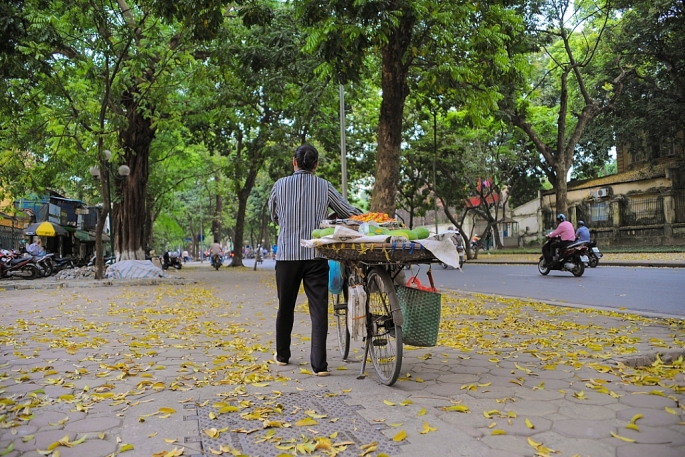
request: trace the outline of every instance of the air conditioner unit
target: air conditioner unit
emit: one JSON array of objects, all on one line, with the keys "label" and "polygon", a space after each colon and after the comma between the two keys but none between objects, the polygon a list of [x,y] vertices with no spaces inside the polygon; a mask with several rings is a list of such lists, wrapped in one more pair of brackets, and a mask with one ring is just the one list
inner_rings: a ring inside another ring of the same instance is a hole
[{"label": "air conditioner unit", "polygon": [[607,188],[601,188],[596,191],[596,193],[598,198],[606,197],[610,194],[609,193]]}]

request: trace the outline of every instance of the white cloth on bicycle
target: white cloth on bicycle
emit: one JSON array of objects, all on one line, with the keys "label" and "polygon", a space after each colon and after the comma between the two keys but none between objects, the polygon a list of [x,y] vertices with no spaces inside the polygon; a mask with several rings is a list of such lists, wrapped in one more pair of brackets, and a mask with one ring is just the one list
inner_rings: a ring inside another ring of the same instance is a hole
[{"label": "white cloth on bicycle", "polygon": [[364,289],[361,285],[355,285],[348,288],[347,320],[348,330],[351,338],[356,342],[360,336],[364,339],[367,335],[366,328],[366,305],[367,295]]},{"label": "white cloth on bicycle", "polygon": [[[405,237],[382,235],[365,236],[356,231],[343,226],[337,226],[333,234],[316,239],[308,240],[301,240],[302,246],[313,248],[327,244],[344,242],[351,243],[391,243],[396,242],[401,249],[402,243],[410,243]],[[444,234],[439,234],[423,239],[411,241],[420,245],[427,249],[440,261],[454,268],[459,268],[459,258],[454,245],[450,238]]]}]

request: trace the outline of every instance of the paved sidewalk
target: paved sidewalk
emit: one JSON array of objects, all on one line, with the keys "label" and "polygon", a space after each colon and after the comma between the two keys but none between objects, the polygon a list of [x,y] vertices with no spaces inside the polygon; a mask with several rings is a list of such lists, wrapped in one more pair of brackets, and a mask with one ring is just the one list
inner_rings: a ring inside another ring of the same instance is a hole
[{"label": "paved sidewalk", "polygon": [[268,455],[413,456],[425,455],[506,457],[543,455],[609,457],[679,457],[685,455],[685,347],[685,323],[681,320],[661,320],[617,313],[558,307],[527,301],[453,292],[444,294],[441,333],[437,348],[405,348],[401,379],[392,387],[379,385],[369,364],[366,379],[358,379],[362,342],[353,342],[350,360],[344,362],[338,354],[334,326],[330,328],[328,351],[330,378],[316,378],[309,372],[309,319],[303,297],[297,310],[291,364],[280,368],[272,363],[276,302],[273,272],[222,268],[218,272],[202,266],[173,272],[186,280],[162,280],[155,284],[113,284],[109,286],[0,291],[0,455],[13,457],[43,455],[102,457],[110,455],[139,456]]}]

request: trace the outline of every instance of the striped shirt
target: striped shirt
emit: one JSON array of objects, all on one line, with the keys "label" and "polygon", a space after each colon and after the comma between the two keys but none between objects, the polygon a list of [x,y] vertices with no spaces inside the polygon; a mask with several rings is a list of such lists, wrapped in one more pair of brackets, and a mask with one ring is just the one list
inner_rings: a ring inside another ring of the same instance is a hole
[{"label": "striped shirt", "polygon": [[311,239],[312,231],[319,228],[319,223],[327,218],[329,208],[336,212],[339,217],[348,217],[353,214],[361,213],[349,204],[335,189],[327,180],[314,176],[310,171],[298,170],[293,175],[279,179],[274,185],[268,202],[273,222],[281,226],[278,238],[276,256],[276,261],[312,260],[316,258],[315,249],[300,246],[301,239]]}]

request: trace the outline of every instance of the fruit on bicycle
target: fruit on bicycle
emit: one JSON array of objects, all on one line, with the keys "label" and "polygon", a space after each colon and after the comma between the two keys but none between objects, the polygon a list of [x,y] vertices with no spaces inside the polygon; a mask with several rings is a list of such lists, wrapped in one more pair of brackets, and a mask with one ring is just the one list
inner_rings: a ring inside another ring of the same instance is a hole
[{"label": "fruit on bicycle", "polygon": [[373,221],[379,223],[391,222],[395,222],[395,219],[390,217],[387,213],[374,212],[369,212],[359,215],[354,215],[350,217],[350,219],[363,222],[369,222]]},{"label": "fruit on bicycle", "polygon": [[393,230],[388,233],[391,236],[401,236],[406,238],[409,240],[414,240],[418,239],[417,234],[412,230],[404,229],[402,230]]},{"label": "fruit on bicycle", "polygon": [[418,227],[412,230],[417,234],[417,238],[419,239],[423,239],[427,238],[430,234],[429,230],[427,228],[423,227]]},{"label": "fruit on bicycle", "polygon": [[311,235],[313,239],[317,239],[321,237],[321,233],[320,235],[321,230],[320,229],[316,229],[312,231]]},{"label": "fruit on bicycle", "polygon": [[319,229],[319,233],[320,237],[328,236],[333,234],[335,230],[335,228],[327,228],[323,229]]}]

